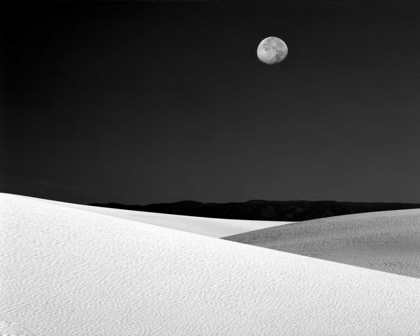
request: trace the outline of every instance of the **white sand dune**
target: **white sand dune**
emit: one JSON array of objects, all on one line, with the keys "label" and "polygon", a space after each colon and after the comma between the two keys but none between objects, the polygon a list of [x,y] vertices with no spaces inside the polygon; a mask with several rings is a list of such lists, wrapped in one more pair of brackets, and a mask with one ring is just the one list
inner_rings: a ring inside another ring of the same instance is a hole
[{"label": "white sand dune", "polygon": [[[63,205],[77,209],[93,212],[116,217],[173,229],[219,238],[238,234],[261,229],[292,223],[293,222],[267,221],[237,220],[218,219],[198,217],[173,215],[147,212],[125,210],[74,204],[29,197],[30,198],[59,205]],[[27,196],[21,196],[19,197],[27,198]]]},{"label": "white sand dune", "polygon": [[73,336],[212,335],[420,335],[420,279],[413,278],[300,256],[140,223],[37,200],[0,193],[0,275],[1,279],[0,336]]},{"label": "white sand dune", "polygon": [[420,209],[388,211],[340,216],[301,222],[242,234],[225,238],[229,240],[312,257],[393,273],[420,278]]}]

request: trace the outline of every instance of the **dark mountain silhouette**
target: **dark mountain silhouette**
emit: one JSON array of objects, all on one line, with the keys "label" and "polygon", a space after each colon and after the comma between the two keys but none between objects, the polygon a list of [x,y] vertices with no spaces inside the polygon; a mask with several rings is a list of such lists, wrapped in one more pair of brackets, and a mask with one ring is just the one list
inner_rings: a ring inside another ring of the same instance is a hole
[{"label": "dark mountain silhouette", "polygon": [[232,219],[263,220],[272,221],[299,221],[343,215],[369,212],[420,208],[420,204],[400,203],[374,203],[323,201],[274,201],[252,200],[247,202],[237,203],[204,203],[192,201],[184,201],[173,203],[168,203],[152,204],[143,206],[139,205],[126,205],[115,203],[100,204],[94,203],[89,205],[112,208],[160,213],[201,217]]}]

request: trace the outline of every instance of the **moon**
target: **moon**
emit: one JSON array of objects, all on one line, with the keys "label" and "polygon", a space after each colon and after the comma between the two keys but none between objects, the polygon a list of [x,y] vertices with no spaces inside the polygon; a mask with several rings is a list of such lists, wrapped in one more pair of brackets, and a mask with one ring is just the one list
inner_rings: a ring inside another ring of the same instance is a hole
[{"label": "moon", "polygon": [[272,65],[279,63],[285,59],[288,53],[288,48],[285,42],[279,38],[275,37],[267,37],[261,41],[257,49],[257,55],[260,61],[266,64]]}]

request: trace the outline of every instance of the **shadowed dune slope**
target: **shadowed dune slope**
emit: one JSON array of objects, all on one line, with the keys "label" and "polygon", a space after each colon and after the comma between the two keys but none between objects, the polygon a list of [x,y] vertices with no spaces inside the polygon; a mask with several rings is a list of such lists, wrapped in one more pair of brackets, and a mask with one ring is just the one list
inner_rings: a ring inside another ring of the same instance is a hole
[{"label": "shadowed dune slope", "polygon": [[292,222],[285,222],[242,220],[232,220],[175,215],[158,213],[117,209],[83,205],[40,199],[24,196],[18,197],[33,199],[59,205],[64,205],[72,208],[111,216],[143,223],[145,223],[167,228],[218,238],[242,233],[291,223]]},{"label": "shadowed dune slope", "polygon": [[420,331],[420,280],[256,247],[131,221],[28,198],[0,194],[0,278],[1,282],[0,335],[29,336],[62,336],[219,335],[417,335]]},{"label": "shadowed dune slope", "polygon": [[224,238],[228,240],[317,258],[398,274],[420,278],[420,209],[415,209],[348,215],[307,221],[250,232]]}]

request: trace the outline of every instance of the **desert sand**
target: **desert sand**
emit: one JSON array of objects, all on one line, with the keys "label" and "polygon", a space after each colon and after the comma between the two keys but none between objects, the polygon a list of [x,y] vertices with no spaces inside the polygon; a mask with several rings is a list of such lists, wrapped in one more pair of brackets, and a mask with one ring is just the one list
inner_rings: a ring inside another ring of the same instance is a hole
[{"label": "desert sand", "polygon": [[[62,202],[43,199],[37,199],[37,200],[87,211],[130,220],[183,231],[218,238],[234,235],[247,232],[277,226],[292,223],[284,221],[264,221],[242,220],[234,220],[207,218],[187,216],[171,215],[147,212],[116,209],[83,205]],[[28,196],[19,196],[26,198]]]},{"label": "desert sand", "polygon": [[1,284],[0,335],[29,336],[84,336],[201,335],[418,335],[420,331],[420,279],[372,270],[228,241],[146,224],[35,199],[0,193],[0,268]]},{"label": "desert sand", "polygon": [[332,217],[307,221],[250,232],[225,238],[229,240],[292,253],[388,272],[420,278],[420,209],[409,210],[387,211]]}]

